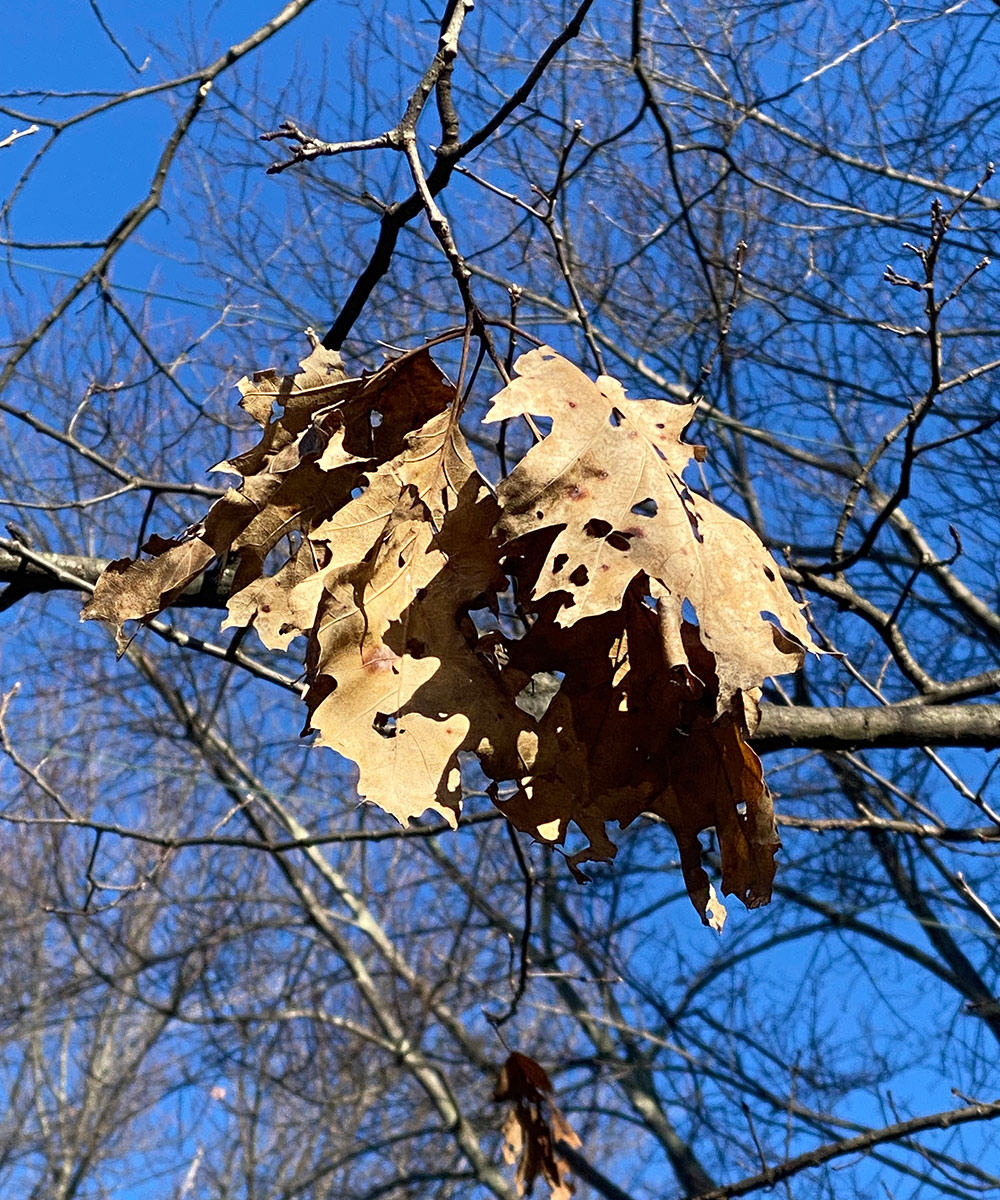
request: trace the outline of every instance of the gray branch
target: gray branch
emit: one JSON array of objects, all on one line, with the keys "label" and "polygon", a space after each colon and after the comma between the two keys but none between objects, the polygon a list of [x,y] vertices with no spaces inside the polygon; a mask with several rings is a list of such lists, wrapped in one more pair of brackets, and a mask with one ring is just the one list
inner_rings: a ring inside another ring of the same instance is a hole
[{"label": "gray branch", "polygon": [[763,706],[761,724],[753,737],[753,745],[760,752],[797,748],[823,750],[844,750],[854,748],[905,748],[929,746],[1000,748],[1000,704],[977,704],[928,708],[905,706],[841,708]]}]

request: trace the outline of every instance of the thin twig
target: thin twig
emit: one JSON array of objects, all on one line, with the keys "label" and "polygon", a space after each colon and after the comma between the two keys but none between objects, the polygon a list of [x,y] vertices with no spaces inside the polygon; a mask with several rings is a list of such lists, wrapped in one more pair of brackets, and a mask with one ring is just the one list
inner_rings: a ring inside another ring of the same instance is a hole
[{"label": "thin twig", "polygon": [[529,953],[532,930],[532,906],[534,883],[533,874],[520,846],[516,830],[512,823],[508,821],[506,827],[524,882],[524,914],[520,942],[520,958],[517,985],[508,1009],[502,1014],[494,1014],[483,1009],[483,1016],[497,1030],[515,1015],[526,990],[530,963]]}]

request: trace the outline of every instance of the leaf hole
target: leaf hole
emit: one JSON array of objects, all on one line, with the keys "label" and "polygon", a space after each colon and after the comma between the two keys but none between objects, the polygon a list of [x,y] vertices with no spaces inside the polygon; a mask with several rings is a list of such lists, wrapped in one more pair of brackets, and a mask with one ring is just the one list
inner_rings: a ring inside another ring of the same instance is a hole
[{"label": "leaf hole", "polygon": [[396,717],[393,715],[381,713],[376,713],[375,717],[372,724],[375,731],[385,738],[393,738],[397,736]]},{"label": "leaf hole", "polygon": [[[515,699],[514,703],[520,710],[540,721],[559,689],[564,676],[563,672],[555,671],[545,671],[534,674]],[[531,787],[527,784],[525,792]]]},{"label": "leaf hole", "polygon": [[589,581],[589,574],[585,564],[579,564],[569,577],[570,581],[574,586],[581,587],[585,586]]},{"label": "leaf hole", "polygon": [[613,427],[619,427],[624,419],[623,414],[616,407],[612,407],[609,416],[609,424]]},{"label": "leaf hole", "polygon": [[775,583],[775,574],[766,564],[763,568],[764,573],[768,580]]},{"label": "leaf hole", "polygon": [[633,515],[648,517],[656,517],[658,510],[657,502],[651,496],[634,504],[630,510]]},{"label": "leaf hole", "polygon": [[568,554],[562,553],[555,557],[552,567],[553,574],[557,574],[562,570],[568,561]]},{"label": "leaf hole", "polygon": [[613,526],[609,523],[598,518],[592,518],[584,527],[584,532],[589,536],[595,538],[605,538],[608,534],[612,532]]},{"label": "leaf hole", "polygon": [[624,533],[619,531],[613,531],[606,539],[607,544],[618,551],[627,551],[630,547],[630,535]]}]

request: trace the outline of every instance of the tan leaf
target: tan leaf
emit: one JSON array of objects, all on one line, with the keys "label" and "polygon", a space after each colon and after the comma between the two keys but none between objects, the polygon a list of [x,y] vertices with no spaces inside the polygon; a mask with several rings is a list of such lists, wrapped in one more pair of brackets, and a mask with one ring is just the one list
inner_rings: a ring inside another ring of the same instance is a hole
[{"label": "tan leaf", "polygon": [[[736,692],[758,686],[766,676],[796,669],[810,640],[800,609],[789,595],[768,552],[748,526],[689,490],[680,475],[695,449],[680,442],[680,434],[695,408],[663,401],[626,399],[619,383],[604,376],[596,383],[547,347],[525,354],[516,365],[520,375],[495,397],[485,421],[530,414],[552,418],[551,433],[531,449],[499,487],[498,499],[504,512],[497,529],[508,542],[547,531],[551,541],[536,577],[524,579],[536,601],[552,594],[560,599],[557,622],[565,626],[618,608],[630,583],[642,573],[659,603],[668,665],[687,664],[678,636],[685,600],[694,607],[703,643],[714,654],[719,684],[718,705],[723,712]],[[764,614],[772,614],[798,644],[782,634]]]},{"label": "tan leaf", "polygon": [[405,437],[403,451],[369,475],[369,487],[309,534],[321,567],[288,592],[287,624],[304,630],[308,604],[296,605],[306,594],[318,603],[307,656],[309,722],[322,741],[359,764],[359,794],[403,822],[431,808],[454,821],[460,806],[458,755],[463,749],[478,753],[487,772],[504,777],[523,773],[536,754],[531,719],[510,703],[497,671],[479,652],[475,629],[464,625],[467,608],[486,601],[507,582],[498,565],[494,527],[499,511],[454,423],[441,413]]},{"label": "tan leaf", "polygon": [[[455,570],[468,573],[474,562],[477,581],[466,579],[465,588],[473,588],[469,600],[482,590],[504,588],[507,582],[497,563],[496,540],[491,533],[498,511],[487,487],[479,475],[462,436],[449,420],[450,414],[442,412],[405,436],[401,453],[367,474],[366,488],[309,529],[305,542],[291,562],[268,581],[249,585],[231,598],[226,626],[253,624],[269,648],[284,648],[295,634],[308,632],[314,624],[325,578],[369,559],[383,538],[401,494],[408,488],[425,504],[426,515],[444,539],[440,545]],[[298,524],[296,515],[313,509],[313,497],[323,492],[301,467],[295,475],[298,499],[284,490],[276,495],[266,514],[241,538],[240,547],[259,575],[262,551],[270,548],[275,530],[279,535]],[[451,520],[445,533],[445,517],[456,504],[459,493],[471,487],[478,518],[475,536]],[[253,534],[264,538],[262,546],[249,546]],[[381,632],[369,630],[369,641]],[[429,581],[425,577],[414,589]]]},{"label": "tan leaf", "polygon": [[286,650],[293,638],[309,631],[314,623],[324,578],[316,558],[316,547],[306,538],[289,560],[273,575],[258,578],[230,597],[227,607],[228,615],[220,628],[252,626],[264,646],[274,650]]},{"label": "tan leaf", "polygon": [[371,561],[343,569],[326,583],[307,658],[309,727],[318,730],[321,740],[359,765],[359,793],[403,822],[431,808],[454,822],[460,807],[458,751],[473,750],[508,777],[526,772],[535,747],[529,736],[533,721],[509,703],[496,670],[477,652],[475,630],[463,628],[464,608],[475,599],[483,577],[453,564],[441,546],[448,543],[449,521],[470,531],[478,525],[483,542],[496,515],[491,496],[482,494],[472,476],[456,497],[440,535],[434,532],[426,506],[407,486]]},{"label": "tan leaf", "polygon": [[[229,461],[221,463],[214,469],[227,470],[245,476],[257,475],[267,461],[295,442],[309,424],[314,413],[354,394],[360,388],[361,380],[347,378],[340,354],[317,346],[300,364],[300,371],[283,377],[272,369],[256,372],[252,376],[242,378],[236,385],[241,394],[240,406],[264,429],[264,437],[255,447]],[[275,405],[282,409],[281,416],[271,419]]]},{"label": "tan leaf", "polygon": [[569,1200],[575,1189],[568,1175],[568,1165],[560,1152],[560,1142],[576,1150],[582,1144],[554,1101],[552,1085],[546,1072],[534,1059],[513,1051],[502,1066],[493,1095],[494,1101],[512,1104],[502,1129],[504,1140],[503,1152],[506,1163],[516,1164],[515,1183],[519,1197],[529,1194],[539,1176],[550,1189],[550,1200]]},{"label": "tan leaf", "polygon": [[349,502],[373,457],[398,455],[406,448],[405,435],[445,409],[454,395],[425,351],[412,354],[365,378],[347,379],[338,353],[317,348],[302,362],[300,371],[283,377],[270,369],[240,380],[241,405],[264,429],[257,446],[215,468],[242,475],[240,490],[229,489],[201,522],[176,539],[151,538],[144,549],[152,558],[116,560],[102,575],[81,619],[100,619],[114,624],[119,653],[126,644],[122,629],[128,620],[145,620],[161,611],[218,558],[231,553],[236,559],[229,624],[255,621],[261,602],[268,610],[265,626],[268,644],[280,648],[297,630],[282,632],[287,623],[280,606],[310,558],[307,550],[299,561],[298,548],[290,544],[288,558],[297,562],[272,588],[258,586],[269,557],[283,538],[306,534]]},{"label": "tan leaf", "polygon": [[154,536],[142,548],[153,556],[145,559],[124,558],[111,562],[99,578],[93,594],[81,613],[81,620],[98,619],[114,624],[119,655],[128,643],[122,632],[127,620],[145,620],[161,611],[174,600],[214,561],[228,550],[237,536],[253,519],[257,509],[235,490],[230,489],[212,508],[203,522],[189,530],[180,539],[166,539]]}]

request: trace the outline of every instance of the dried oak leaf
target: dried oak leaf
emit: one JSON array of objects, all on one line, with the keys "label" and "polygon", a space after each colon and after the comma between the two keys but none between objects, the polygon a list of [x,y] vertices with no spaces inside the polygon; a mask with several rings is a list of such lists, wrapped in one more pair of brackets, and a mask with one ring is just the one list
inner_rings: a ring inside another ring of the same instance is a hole
[{"label": "dried oak leaf", "polygon": [[153,536],[141,548],[153,557],[138,560],[127,557],[110,562],[99,578],[92,596],[81,612],[81,620],[98,619],[111,623],[115,628],[116,647],[120,657],[129,642],[124,633],[125,622],[132,620],[144,621],[162,611],[220,556],[224,554],[257,513],[257,507],[233,489],[228,489],[202,522],[191,528],[181,538],[169,539]]},{"label": "dried oak leaf", "polygon": [[[371,474],[369,488],[311,533],[322,567],[290,590],[289,619],[301,629],[310,620],[307,672],[308,730],[359,766],[359,794],[403,822],[431,808],[454,822],[460,809],[460,751],[477,753],[486,771],[504,778],[525,774],[537,756],[532,720],[510,703],[496,668],[479,649],[479,638],[466,613],[491,601],[507,581],[498,566],[494,528],[499,510],[457,430],[446,419],[435,417],[407,437],[403,452]],[[307,598],[300,617],[295,607],[298,596]]]},{"label": "dried oak leaf", "polygon": [[[163,610],[215,561],[232,554],[237,564],[231,587],[230,623],[245,623],[259,615],[255,595],[239,596],[262,577],[265,562],[282,538],[295,533],[305,534],[350,500],[352,492],[363,479],[361,468],[400,451],[405,434],[448,406],[453,394],[425,351],[391,362],[367,378],[347,379],[338,353],[317,346],[294,374],[282,376],[270,369],[240,380],[241,405],[263,429],[258,445],[215,468],[243,476],[239,490],[230,488],[202,520],[174,539],[152,538],[142,547],[148,558],[115,560],[103,573],[81,618],[104,620],[114,625],[119,654],[127,643],[122,630],[128,620],[144,621]],[[279,593],[289,582],[281,567]],[[289,571],[301,575],[305,557]],[[276,628],[266,635],[273,640],[281,636]]]},{"label": "dried oak leaf", "polygon": [[[273,396],[282,407],[282,416],[267,423],[261,445],[216,469],[234,470],[244,476],[242,492],[258,503],[259,515],[232,545],[239,555],[228,624],[247,624],[257,616],[253,597],[240,597],[242,590],[262,576],[266,558],[279,540],[296,531],[308,539],[315,528],[350,502],[353,492],[366,482],[361,470],[400,453],[409,432],[448,407],[454,395],[425,350],[387,363],[375,373],[358,378],[335,377],[329,363],[340,356],[319,346],[301,365],[301,371],[292,377],[279,377],[271,370],[240,382],[241,406],[252,400],[251,411],[260,411],[262,398]],[[275,489],[274,476],[283,477],[283,483]]]},{"label": "dried oak leaf", "polygon": [[[454,821],[460,802],[458,771],[450,769],[470,726],[463,712],[401,713],[416,692],[439,672],[441,659],[408,650],[410,620],[402,615],[410,609],[416,593],[444,569],[447,559],[432,547],[433,530],[421,501],[405,491],[384,529],[378,550],[370,561],[324,574],[307,655],[307,728],[319,731],[319,741],[359,764],[358,793],[402,821],[431,807]],[[392,626],[394,636],[383,641]]]},{"label": "dried oak leaf", "polygon": [[534,446],[497,489],[503,513],[497,529],[508,544],[543,531],[552,539],[536,576],[521,579],[535,602],[554,594],[560,601],[557,623],[566,626],[619,608],[631,582],[643,574],[658,605],[667,666],[689,666],[680,636],[684,601],[694,606],[703,644],[714,656],[718,681],[718,712],[726,711],[737,691],[750,692],[768,676],[798,669],[810,637],[799,607],[790,597],[767,550],[746,524],[688,489],[681,475],[693,454],[703,459],[703,448],[682,444],[679,436],[694,414],[694,406],[655,400],[627,400],[620,383],[604,375],[595,382],[547,346],[524,355],[517,363],[518,376],[495,397],[484,421],[495,421],[528,414],[552,419],[551,433]]},{"label": "dried oak leaf", "polygon": [[605,828],[610,821],[624,828],[644,813],[654,813],[668,824],[677,840],[687,891],[702,921],[718,929],[726,915],[702,866],[699,833],[712,827],[718,832],[724,894],[735,894],[750,908],[770,899],[778,840],[771,801],[758,758],[746,743],[748,730],[740,709],[716,716],[714,661],[700,642],[698,627],[686,622],[679,632],[694,673],[665,665],[656,613],[643,600],[641,582],[630,586],[620,610],[564,628],[551,619],[556,600],[544,600],[537,620],[525,638],[509,645],[511,672],[525,681],[543,669],[563,677],[536,729],[541,747],[556,743],[559,751],[538,761],[535,772],[499,807],[517,828],[549,843],[564,843],[572,821],[589,841],[567,860],[576,877],[585,879],[582,863],[613,858],[617,851]]},{"label": "dried oak leaf", "polygon": [[516,1164],[515,1181],[518,1196],[529,1195],[536,1180],[541,1177],[550,1190],[550,1200],[569,1200],[575,1189],[568,1176],[568,1164],[560,1153],[560,1144],[576,1149],[582,1144],[554,1101],[552,1084],[546,1072],[534,1059],[513,1051],[502,1066],[493,1095],[495,1102],[506,1102],[512,1105],[502,1128],[504,1138],[503,1155],[508,1164]]}]

